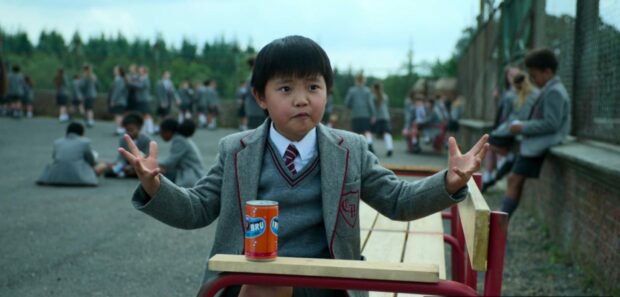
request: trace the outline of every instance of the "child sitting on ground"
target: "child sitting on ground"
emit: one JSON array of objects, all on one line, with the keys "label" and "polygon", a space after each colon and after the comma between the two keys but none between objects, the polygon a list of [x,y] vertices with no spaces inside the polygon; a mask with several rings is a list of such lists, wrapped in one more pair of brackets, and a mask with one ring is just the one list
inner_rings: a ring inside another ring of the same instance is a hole
[{"label": "child sitting on ground", "polygon": [[73,122],[68,125],[65,136],[54,141],[52,157],[54,161],[47,165],[42,174],[37,180],[37,184],[42,185],[83,186],[97,186],[98,182],[94,167],[96,164],[96,154],[91,148],[89,139],[84,137],[84,127],[81,123]]},{"label": "child sitting on ground", "polygon": [[[328,92],[333,87],[333,74],[329,59],[323,49],[311,39],[299,36],[290,36],[270,42],[258,53],[252,73],[252,92],[259,106],[268,111],[269,117],[258,128],[226,136],[219,142],[217,159],[205,176],[189,189],[177,186],[162,174],[157,161],[157,143],[151,142],[151,155],[144,157],[129,136],[124,136],[130,149],[118,148],[135,170],[141,182],[133,194],[132,203],[139,210],[171,226],[186,229],[202,228],[219,219],[210,256],[217,254],[244,254],[245,204],[249,200],[266,199],[278,202],[280,230],[278,236],[278,256],[361,260],[360,243],[359,204],[363,201],[384,215],[394,220],[413,220],[442,210],[464,199],[467,192],[466,185],[473,172],[477,171],[488,147],[485,136],[466,154],[461,155],[454,138],[450,139],[448,169],[416,182],[402,181],[392,172],[382,167],[374,154],[370,152],[365,137],[346,131],[328,128],[319,122],[323,116]],[[268,286],[245,285],[228,289],[222,296],[292,296],[341,296],[343,291]],[[219,274],[206,268],[204,283],[213,280]],[[367,292],[351,291],[348,296],[367,296]]]},{"label": "child sitting on ground", "polygon": [[203,165],[203,161],[199,150],[195,143],[190,138],[194,133],[196,129],[194,122],[190,119],[185,119],[180,125],[176,119],[169,118],[160,123],[160,135],[165,142],[171,141],[170,154],[165,160],[160,162],[159,166],[162,170],[163,174],[177,185],[183,187],[191,187],[206,173]]},{"label": "child sitting on ground", "polygon": [[[130,113],[125,116],[122,121],[122,126],[126,133],[137,147],[141,154],[146,157],[149,153],[149,144],[151,140],[147,135],[141,132],[143,124],[143,119],[141,115],[137,113]],[[97,167],[97,172],[104,172],[104,176],[113,178],[117,177],[121,178],[128,177],[137,177],[136,172],[125,157],[120,153],[114,163],[107,163],[106,165]],[[125,137],[121,137],[119,141],[119,147],[127,149],[129,148],[127,141]]]}]

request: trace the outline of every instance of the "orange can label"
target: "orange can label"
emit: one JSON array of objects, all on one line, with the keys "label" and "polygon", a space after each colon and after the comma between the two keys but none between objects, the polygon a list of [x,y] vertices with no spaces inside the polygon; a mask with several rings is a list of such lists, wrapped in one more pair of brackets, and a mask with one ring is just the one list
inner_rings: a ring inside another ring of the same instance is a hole
[{"label": "orange can label", "polygon": [[246,203],[245,230],[245,253],[246,259],[253,261],[273,261],[277,256],[278,220],[278,203],[274,201],[260,200],[253,200]]}]

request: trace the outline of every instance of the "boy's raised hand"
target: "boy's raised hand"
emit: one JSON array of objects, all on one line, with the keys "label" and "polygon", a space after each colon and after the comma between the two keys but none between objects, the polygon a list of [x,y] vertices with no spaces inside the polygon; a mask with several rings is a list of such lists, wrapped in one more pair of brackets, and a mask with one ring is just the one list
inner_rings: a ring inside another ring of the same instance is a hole
[{"label": "boy's raised hand", "polygon": [[151,198],[155,196],[159,190],[160,184],[159,173],[160,175],[161,170],[158,166],[157,155],[157,145],[155,141],[150,142],[149,156],[145,158],[139,150],[129,135],[125,134],[124,138],[128,145],[130,151],[128,151],[123,148],[118,148],[118,151],[127,159],[129,163],[134,169],[144,190]]},{"label": "boy's raised hand", "polygon": [[489,146],[488,142],[488,135],[484,134],[480,139],[466,154],[462,155],[453,136],[449,138],[448,172],[446,176],[446,189],[448,193],[453,194],[466,185],[473,173],[479,170],[481,162],[484,159]]}]

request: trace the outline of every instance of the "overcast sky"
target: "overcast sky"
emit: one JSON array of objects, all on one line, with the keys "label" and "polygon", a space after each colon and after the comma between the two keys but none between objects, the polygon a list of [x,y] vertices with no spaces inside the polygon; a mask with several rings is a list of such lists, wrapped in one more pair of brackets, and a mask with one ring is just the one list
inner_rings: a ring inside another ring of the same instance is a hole
[{"label": "overcast sky", "polygon": [[364,69],[366,73],[382,76],[399,71],[406,58],[409,47],[414,49],[414,63],[449,58],[456,42],[464,28],[475,23],[479,0],[389,0],[385,1],[341,0],[288,1],[280,0],[253,1],[237,0],[202,1],[188,0],[172,1],[150,0],[112,0],[108,1],[40,0],[0,0],[0,27],[11,32],[20,29],[26,31],[34,43],[42,29],[57,29],[67,40],[77,29],[83,38],[102,33],[109,35],[121,32],[130,39],[136,36],[153,40],[157,33],[161,33],[166,41],[177,46],[184,37],[201,45],[206,41],[211,41],[222,35],[229,40],[236,39],[243,47],[250,41],[257,50],[273,39],[293,34],[303,35],[313,39],[323,46],[335,66],[342,69],[350,67],[355,70]]}]

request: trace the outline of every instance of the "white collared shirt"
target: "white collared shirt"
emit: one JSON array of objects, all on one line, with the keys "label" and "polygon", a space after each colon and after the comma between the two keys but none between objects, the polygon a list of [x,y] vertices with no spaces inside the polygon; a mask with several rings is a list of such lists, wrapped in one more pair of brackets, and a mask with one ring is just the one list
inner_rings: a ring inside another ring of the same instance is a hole
[{"label": "white collared shirt", "polygon": [[275,128],[272,121],[270,128],[269,136],[271,141],[272,141],[280,155],[283,158],[289,144],[293,144],[297,148],[299,155],[295,158],[294,163],[296,171],[300,172],[306,165],[311,160],[317,155],[317,144],[316,127],[309,131],[303,139],[297,142],[289,140],[278,132]]}]

